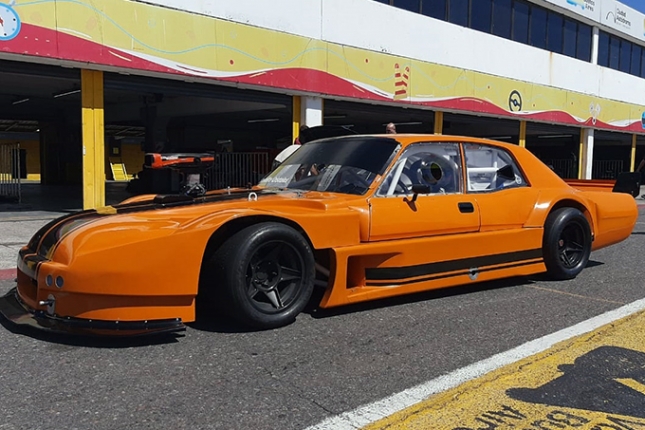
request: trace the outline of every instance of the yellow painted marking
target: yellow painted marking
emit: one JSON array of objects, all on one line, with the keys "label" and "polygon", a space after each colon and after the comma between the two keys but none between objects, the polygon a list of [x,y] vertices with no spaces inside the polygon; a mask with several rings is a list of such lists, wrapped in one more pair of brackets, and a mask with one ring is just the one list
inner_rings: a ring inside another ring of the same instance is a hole
[{"label": "yellow painted marking", "polygon": [[624,302],[615,301],[601,298],[586,296],[573,293],[570,293],[548,288],[536,286],[530,286],[530,288],[560,294],[580,298],[597,301],[615,304],[624,305]]},{"label": "yellow painted marking", "polygon": [[[645,407],[642,411],[638,405],[645,404],[645,384],[631,378],[640,378],[645,372],[645,311],[604,326],[594,331],[560,343],[543,352],[511,364],[454,388],[433,396],[422,402],[369,425],[364,429],[447,430],[556,430],[562,429],[599,430],[645,430]],[[631,396],[629,401],[610,397],[610,393],[617,396]],[[635,391],[620,389],[620,384]]]},{"label": "yellow painted marking", "polygon": [[439,134],[439,135],[443,134],[443,128],[444,116],[442,111],[435,111],[434,128],[434,134]]},{"label": "yellow painted marking", "polygon": [[644,395],[645,397],[645,384],[642,383],[633,379],[624,379],[620,378],[622,379],[616,379],[616,381]]},{"label": "yellow painted marking", "polygon": [[300,129],[301,121],[302,123],[301,106],[302,104],[300,96],[293,96],[292,101],[292,143],[299,137]]},{"label": "yellow painted marking", "polygon": [[636,157],[636,153],[637,139],[638,135],[634,134],[632,136],[632,141],[630,157],[630,172],[634,172],[635,168]]},{"label": "yellow painted marking", "polygon": [[96,209],[97,214],[104,215],[113,215],[117,213],[117,210],[112,206],[105,206]]}]

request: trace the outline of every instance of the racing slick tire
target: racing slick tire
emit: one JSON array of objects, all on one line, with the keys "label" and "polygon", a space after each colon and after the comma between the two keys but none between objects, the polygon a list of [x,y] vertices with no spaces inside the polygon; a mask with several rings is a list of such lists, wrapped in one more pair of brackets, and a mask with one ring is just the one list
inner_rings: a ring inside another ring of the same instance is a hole
[{"label": "racing slick tire", "polygon": [[545,224],[543,240],[543,256],[547,271],[547,275],[554,280],[563,280],[575,278],[586,266],[590,258],[592,237],[588,220],[580,210],[569,207],[564,207],[556,210],[549,214]]},{"label": "racing slick tire", "polygon": [[228,239],[212,256],[209,263],[212,272],[210,288],[217,288],[215,296],[218,309],[223,309],[230,317],[247,326],[258,329],[268,329],[283,326],[293,322],[309,301],[313,292],[315,275],[315,263],[313,253],[308,241],[298,231],[284,224],[273,222],[266,222],[244,228]]}]

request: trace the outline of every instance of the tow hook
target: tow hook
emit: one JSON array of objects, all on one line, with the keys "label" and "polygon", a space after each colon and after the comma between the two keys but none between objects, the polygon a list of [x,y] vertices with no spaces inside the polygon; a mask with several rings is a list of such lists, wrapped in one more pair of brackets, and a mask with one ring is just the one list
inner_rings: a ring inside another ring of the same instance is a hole
[{"label": "tow hook", "polygon": [[46,310],[49,315],[53,315],[55,311],[55,298],[51,293],[46,300],[43,300],[39,301],[39,305],[42,306],[46,306],[47,310]]}]

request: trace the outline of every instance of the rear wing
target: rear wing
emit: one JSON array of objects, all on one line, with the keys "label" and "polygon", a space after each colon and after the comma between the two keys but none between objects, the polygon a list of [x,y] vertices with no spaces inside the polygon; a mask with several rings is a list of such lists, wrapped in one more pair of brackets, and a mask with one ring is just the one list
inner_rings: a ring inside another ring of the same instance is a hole
[{"label": "rear wing", "polygon": [[640,189],[642,177],[640,172],[624,172],[619,174],[616,180],[594,180],[568,179],[564,181],[572,187],[584,191],[596,191],[617,192],[626,193],[636,197],[640,195]]}]

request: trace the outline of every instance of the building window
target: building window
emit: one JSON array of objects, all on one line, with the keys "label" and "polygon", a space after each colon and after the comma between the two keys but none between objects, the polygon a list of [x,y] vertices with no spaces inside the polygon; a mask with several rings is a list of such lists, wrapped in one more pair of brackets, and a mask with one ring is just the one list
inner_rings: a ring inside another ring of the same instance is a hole
[{"label": "building window", "polygon": [[641,59],[643,55],[643,51],[641,47],[637,45],[633,45],[631,53],[631,64],[630,68],[629,73],[636,76],[641,76]]},{"label": "building window", "polygon": [[626,73],[630,73],[631,63],[632,43],[624,40],[621,40],[619,60],[619,70]]},{"label": "building window", "polygon": [[531,7],[529,29],[529,44],[542,49],[546,49],[546,45],[547,35],[546,31],[547,25],[547,12],[545,9],[536,7]]},{"label": "building window", "polygon": [[577,35],[578,27],[576,22],[570,19],[565,19],[563,27],[563,48],[562,53],[567,56],[575,58],[576,57],[577,39]]},{"label": "building window", "polygon": [[422,5],[421,12],[425,15],[442,20],[446,20],[447,12],[447,0],[422,0]]},{"label": "building window", "polygon": [[511,0],[493,0],[493,10],[492,33],[496,35],[507,39],[511,39],[512,6]]},{"label": "building window", "polygon": [[[591,62],[592,36],[592,26],[588,25],[524,0],[375,0],[375,1],[463,26],[468,26],[475,30],[492,34],[587,62]],[[598,65],[629,73],[636,76],[645,77],[645,47],[636,44],[600,30],[598,60]]]},{"label": "building window", "polygon": [[419,13],[421,10],[420,4],[420,0],[392,0],[392,5],[398,8],[399,8],[417,13]]},{"label": "building window", "polygon": [[591,59],[592,31],[592,27],[586,24],[578,23],[577,44],[577,49],[576,58],[590,63]]},{"label": "building window", "polygon": [[468,26],[468,18],[469,0],[449,0],[448,17],[449,22],[458,25],[464,26]]},{"label": "building window", "polygon": [[562,53],[563,47],[563,19],[562,15],[553,12],[549,12],[547,18],[547,49],[552,52]]},{"label": "building window", "polygon": [[528,44],[529,20],[530,7],[527,3],[516,1],[515,0],[513,8],[513,21],[512,40],[521,43]]},{"label": "building window", "polygon": [[481,0],[477,1],[472,1],[470,7],[470,27],[476,30],[488,33],[491,33],[492,19],[492,2],[489,0]]},{"label": "building window", "polygon": [[604,32],[600,32],[599,36],[598,57],[598,65],[606,67],[609,67],[609,35]]},{"label": "building window", "polygon": [[617,70],[619,66],[620,52],[620,39],[611,35],[609,43],[609,67],[613,69]]}]

